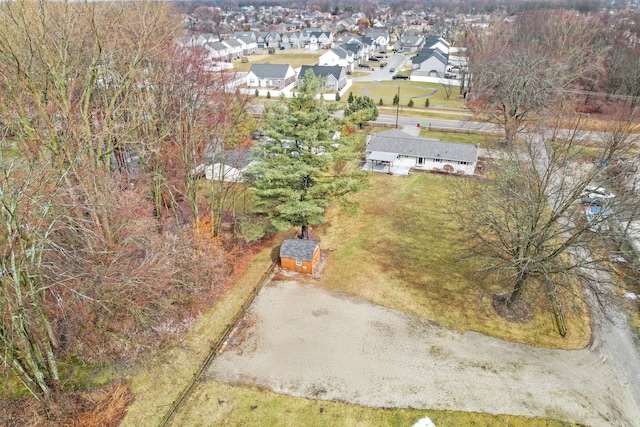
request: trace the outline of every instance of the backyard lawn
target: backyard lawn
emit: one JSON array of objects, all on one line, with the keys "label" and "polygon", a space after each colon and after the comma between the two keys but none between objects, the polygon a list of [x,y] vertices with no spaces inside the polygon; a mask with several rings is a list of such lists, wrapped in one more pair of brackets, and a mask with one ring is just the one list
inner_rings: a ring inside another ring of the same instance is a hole
[{"label": "backyard lawn", "polygon": [[320,280],[322,286],[366,298],[372,302],[418,315],[458,330],[474,330],[503,339],[540,346],[573,349],[585,347],[590,337],[588,318],[584,313],[567,312],[569,334],[563,339],[555,329],[552,315],[544,309],[538,309],[533,319],[524,323],[509,322],[496,315],[492,307],[492,297],[505,289],[474,275],[477,266],[462,260],[465,253],[457,226],[447,217],[446,204],[456,202],[451,199],[448,181],[459,178],[429,174],[416,174],[410,177],[402,177],[373,174],[371,187],[356,196],[361,204],[360,214],[348,215],[336,209],[331,212],[330,221],[317,232],[322,238],[322,247],[331,249],[329,263]]},{"label": "backyard lawn", "polygon": [[[322,238],[322,247],[330,250],[328,263],[317,285],[366,298],[376,303],[428,318],[458,330],[473,329],[503,338],[563,348],[577,348],[587,343],[588,329],[577,326],[578,316],[568,318],[570,335],[564,340],[553,330],[550,317],[542,310],[532,322],[521,324],[509,323],[498,318],[491,308],[491,298],[496,288],[475,278],[471,266],[460,261],[455,241],[458,236],[455,224],[448,220],[443,205],[450,202],[446,182],[450,179],[462,179],[428,174],[417,174],[408,178],[373,174],[370,188],[356,195],[362,206],[359,213],[348,214],[337,209],[331,210],[328,223],[312,230]],[[483,426],[504,425],[527,427],[538,426],[566,426],[571,425],[549,420],[510,416],[446,411],[370,408],[337,402],[307,399],[277,394],[268,390],[220,383],[207,376],[198,381],[195,389],[173,420],[172,425],[271,425],[275,426],[296,425],[320,426],[335,425],[363,425],[406,426],[427,415],[440,427],[467,425]],[[132,379],[135,399],[122,426],[157,425],[172,401],[196,370],[211,346],[236,312],[276,253],[276,245],[258,254],[240,280],[200,319],[180,344],[169,350],[154,363],[150,363]]]}]

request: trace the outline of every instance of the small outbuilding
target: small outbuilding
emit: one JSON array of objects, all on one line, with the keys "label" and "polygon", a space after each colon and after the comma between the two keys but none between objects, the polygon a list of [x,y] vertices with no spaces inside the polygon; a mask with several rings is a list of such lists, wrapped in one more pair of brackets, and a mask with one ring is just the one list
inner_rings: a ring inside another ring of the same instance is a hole
[{"label": "small outbuilding", "polygon": [[305,239],[285,239],[282,244],[280,250],[280,259],[281,267],[286,270],[291,271],[308,274],[312,274],[316,272],[320,261],[320,247],[319,242]]}]

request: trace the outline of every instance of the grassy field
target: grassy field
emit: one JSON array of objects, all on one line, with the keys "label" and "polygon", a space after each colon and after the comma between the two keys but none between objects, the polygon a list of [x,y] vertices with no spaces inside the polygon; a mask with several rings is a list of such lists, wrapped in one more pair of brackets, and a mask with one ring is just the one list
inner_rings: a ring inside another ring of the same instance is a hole
[{"label": "grassy field", "polygon": [[247,63],[243,63],[239,60],[233,61],[234,71],[243,72],[249,71],[252,63],[264,63],[268,62],[272,64],[290,64],[294,69],[304,65],[316,65],[318,62],[318,58],[322,52],[312,53],[287,53],[265,54],[257,54],[247,57],[250,61]]},{"label": "grassy field", "polygon": [[[575,348],[585,344],[587,330],[576,326],[577,317],[570,319],[571,335],[564,341],[554,332],[548,314],[540,312],[534,321],[524,324],[512,324],[497,318],[490,307],[491,296],[496,290],[489,284],[475,281],[471,267],[460,262],[451,240],[457,231],[441,208],[440,200],[447,200],[447,178],[435,175],[419,174],[408,178],[379,175],[372,176],[372,186],[357,196],[362,203],[361,212],[352,215],[333,209],[328,223],[314,230],[321,236],[323,249],[331,249],[329,261],[319,285],[369,299],[374,302],[434,320],[457,330],[474,329],[504,338],[563,348]],[[570,425],[550,420],[462,412],[367,408],[354,405],[280,395],[267,390],[219,383],[209,377],[197,381],[197,387],[170,424],[190,426],[221,425],[235,426],[254,425],[282,426],[295,425],[322,426],[407,426],[428,415],[439,427],[468,425],[481,426],[507,425],[525,427]],[[202,316],[186,338],[153,362],[142,368],[131,380],[136,398],[122,426],[156,426],[168,407],[197,369],[212,344],[222,332],[276,254],[275,241],[273,246],[260,252],[227,294]]]},{"label": "grassy field", "polygon": [[[428,112],[429,108],[424,108],[425,98],[429,99],[431,109],[444,109],[453,114],[460,113],[470,114],[465,104],[464,99],[454,91],[448,100],[441,85],[430,83],[418,82],[399,80],[393,81],[369,82],[355,82],[347,93],[342,97],[342,102],[346,102],[350,91],[356,96],[361,96],[365,95],[371,97],[377,105],[381,97],[384,105],[390,106],[394,97],[398,92],[398,88],[400,88],[400,106],[405,108],[408,103],[410,99],[414,99],[414,106],[411,110],[418,111]],[[406,108],[405,111],[410,109]]]},{"label": "grassy field", "polygon": [[524,323],[510,323],[496,315],[491,305],[493,295],[504,290],[491,283],[484,282],[475,275],[474,265],[460,261],[464,249],[454,244],[459,238],[457,226],[449,220],[444,203],[451,203],[447,181],[456,178],[427,174],[417,174],[409,178],[384,175],[373,175],[371,188],[357,195],[363,206],[359,215],[347,215],[336,210],[332,212],[331,221],[320,230],[323,246],[332,249],[329,265],[320,282],[323,286],[365,298],[373,302],[421,316],[458,330],[474,330],[500,338],[540,346],[570,349],[585,347],[589,339],[588,321],[579,314],[568,313],[569,335],[564,339],[555,331],[552,316],[545,310],[539,309],[531,321]]}]

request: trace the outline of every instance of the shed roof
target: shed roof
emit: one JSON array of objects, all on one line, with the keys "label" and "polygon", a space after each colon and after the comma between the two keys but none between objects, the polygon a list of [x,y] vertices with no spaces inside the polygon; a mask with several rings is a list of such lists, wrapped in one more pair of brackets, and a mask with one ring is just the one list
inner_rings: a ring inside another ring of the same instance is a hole
[{"label": "shed roof", "polygon": [[280,250],[280,257],[306,261],[312,261],[314,253],[319,244],[317,241],[304,239],[285,239],[282,244]]},{"label": "shed roof", "polygon": [[415,157],[421,157],[454,161],[476,162],[478,154],[478,146],[471,144],[445,142],[435,139],[430,139],[414,137],[404,132],[394,129],[378,133],[372,136],[366,147],[366,152],[377,152],[396,153],[400,155]]}]

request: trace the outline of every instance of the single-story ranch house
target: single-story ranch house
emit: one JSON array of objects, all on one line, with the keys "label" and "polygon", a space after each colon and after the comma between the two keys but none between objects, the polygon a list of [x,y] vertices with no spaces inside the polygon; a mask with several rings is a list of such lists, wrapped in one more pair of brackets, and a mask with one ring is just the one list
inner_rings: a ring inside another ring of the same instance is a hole
[{"label": "single-story ranch house", "polygon": [[291,271],[308,274],[312,274],[316,272],[320,261],[320,247],[319,242],[313,240],[303,239],[285,239],[282,244],[280,250],[280,259],[281,267],[286,270]]},{"label": "single-story ranch house", "polygon": [[366,162],[363,169],[378,172],[407,175],[411,169],[443,171],[454,173],[470,175],[474,174],[478,156],[478,146],[471,144],[454,143],[431,139],[415,137],[401,131],[394,129],[378,133],[372,136],[367,136],[366,155]]}]

